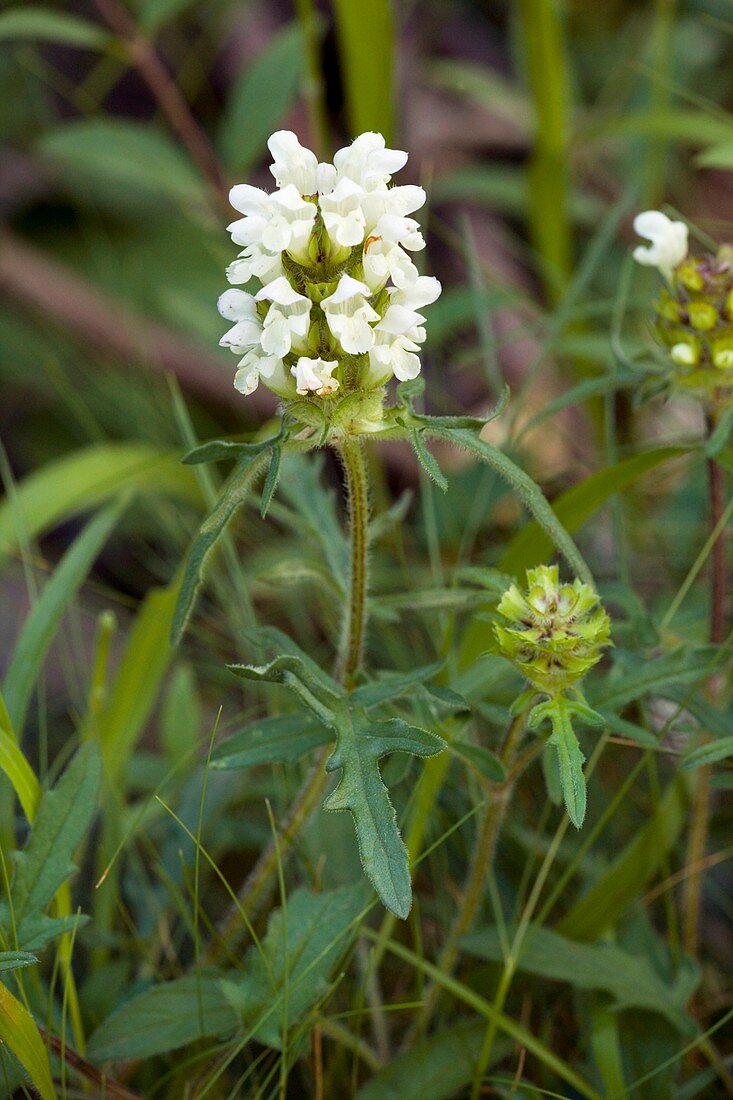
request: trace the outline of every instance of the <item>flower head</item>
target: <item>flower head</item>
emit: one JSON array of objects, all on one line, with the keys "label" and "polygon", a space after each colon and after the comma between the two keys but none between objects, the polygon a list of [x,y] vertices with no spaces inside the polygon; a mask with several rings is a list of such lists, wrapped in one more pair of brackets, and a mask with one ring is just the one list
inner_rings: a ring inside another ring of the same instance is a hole
[{"label": "flower head", "polygon": [[665,277],[667,285],[661,292],[656,308],[655,335],[668,356],[667,383],[690,392],[715,405],[733,400],[733,248],[722,244],[716,254],[689,255],[687,251],[687,227],[680,222],[672,222],[661,212],[647,211],[636,218],[634,225],[638,232],[652,240],[651,248],[637,248],[633,256],[642,263],[654,263]]},{"label": "flower head", "polygon": [[560,584],[558,566],[539,566],[527,571],[527,589],[523,592],[514,584],[505,592],[498,606],[498,612],[506,622],[494,624],[500,652],[514,664],[536,690],[555,697],[574,685],[600,659],[602,649],[609,644],[610,620],[593,588],[577,579],[570,584]]},{"label": "flower head", "polygon": [[638,214],[634,220],[633,226],[636,233],[651,242],[648,246],[636,246],[633,255],[635,260],[642,265],[656,267],[666,279],[671,280],[673,271],[685,258],[688,252],[688,228],[685,223],[672,220],[660,211],[650,210]]},{"label": "flower head", "polygon": [[406,164],[407,153],[387,148],[382,135],[366,132],[335,154],[333,164],[324,164],[289,131],[278,131],[268,140],[276,189],[271,193],[244,183],[234,186],[229,199],[242,216],[229,225],[229,232],[242,251],[226,270],[230,283],[248,290],[229,290],[218,300],[221,314],[234,323],[220,342],[241,356],[234,386],[250,394],[261,380],[282,397],[314,400],[382,390],[392,376],[404,381],[420,372],[420,346],[426,338],[422,309],[437,298],[441,289],[437,279],[421,276],[408,253],[425,247],[414,213],[425,203],[425,190],[413,185],[391,186],[391,176]]}]

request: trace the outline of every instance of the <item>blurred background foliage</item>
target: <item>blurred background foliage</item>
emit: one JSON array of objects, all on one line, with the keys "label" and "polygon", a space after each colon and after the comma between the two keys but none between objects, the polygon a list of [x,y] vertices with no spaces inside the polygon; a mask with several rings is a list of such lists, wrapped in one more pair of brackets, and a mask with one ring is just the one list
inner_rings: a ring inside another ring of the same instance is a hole
[{"label": "blurred background foliage", "polygon": [[[258,431],[275,412],[266,392],[244,399],[232,389],[232,356],[216,347],[223,325],[214,307],[233,251],[226,234],[228,184],[244,180],[268,187],[266,138],[285,126],[325,156],[364,129],[378,129],[411,157],[403,176],[426,185],[429,197],[427,268],[444,282],[444,294],[431,311],[424,368],[433,412],[482,411],[509,382],[513,404],[490,430],[538,479],[578,538],[617,617],[614,690],[645,667],[590,787],[599,844],[544,831],[552,812],[538,778],[522,789],[499,852],[492,888],[518,914],[549,845],[551,885],[590,887],[595,911],[573,909],[554,931],[624,951],[593,984],[600,957],[562,956],[562,944],[542,941],[507,1010],[562,1060],[592,1078],[595,1094],[531,1052],[516,1095],[623,1096],[634,1081],[638,1097],[730,1095],[731,1044],[695,1041],[730,1009],[730,805],[716,792],[697,961],[681,959],[677,901],[684,876],[684,801],[659,742],[683,752],[690,735],[674,708],[710,669],[705,586],[696,582],[673,616],[665,615],[705,540],[704,470],[689,456],[704,428],[692,401],[635,403],[633,366],[654,356],[647,326],[655,276],[629,270],[632,213],[657,204],[691,219],[698,242],[730,240],[733,217],[733,8],[730,0],[421,0],[126,0],[79,0],[73,3],[3,3],[0,12],[0,463],[5,495],[0,508],[0,666],[26,754],[43,784],[53,779],[81,734],[99,740],[106,769],[107,801],[97,849],[86,855],[82,904],[94,921],[82,931],[81,1010],[87,1033],[147,982],[185,974],[228,899],[219,878],[205,865],[206,912],[198,910],[199,853],[179,825],[204,837],[207,851],[236,889],[271,836],[265,798],[281,823],[306,767],[295,763],[209,774],[203,763],[211,737],[233,732],[278,700],[236,687],[222,665],[242,655],[242,631],[257,617],[289,630],[310,653],[328,663],[344,559],[336,463],[290,460],[267,525],[247,509],[218,559],[184,648],[173,654],[167,639],[181,557],[218,487],[218,472],[180,466],[180,453],[199,438]],[[454,755],[429,767],[409,836],[417,867],[417,911],[405,930],[382,925],[379,979],[369,963],[372,940],[362,938],[330,1016],[296,1032],[289,1055],[264,1043],[229,1067],[226,1043],[190,1042],[182,1068],[175,1057],[131,1064],[130,1086],[146,1096],[304,1095],[435,1098],[465,1095],[486,1030],[465,991],[491,996],[501,955],[482,939],[460,992],[442,996],[440,1028],[425,1039],[413,1017],[430,977],[423,964],[439,952],[468,856],[470,827],[451,832],[481,800],[480,786]],[[451,491],[444,497],[425,484],[404,448],[386,446],[372,457],[380,539],[374,560],[375,620],[370,658],[377,667],[411,667],[434,660],[439,638],[448,637],[455,684],[477,706],[480,739],[494,745],[517,681],[482,659],[489,627],[480,618],[451,633],[495,581],[487,566],[514,573],[550,552],[493,475],[446,451]],[[317,814],[300,841],[286,881],[335,887],[359,877],[356,853],[339,820]],[[676,991],[672,1006],[654,986],[651,1013],[610,980],[636,958]],[[502,1038],[495,1090],[506,1095],[525,1058]],[[86,516],[122,492],[124,508],[89,534]],[[700,698],[695,716],[724,734],[731,721]],[[402,816],[415,775],[390,764]],[[98,1054],[115,1062],[142,1055],[110,1040]],[[704,980],[691,1017],[684,1013],[700,964]],[[13,834],[11,798],[4,792],[3,837]],[[620,850],[628,855],[615,879],[603,876]],[[400,960],[384,953],[390,933],[403,945]],[[66,564],[56,602],[43,596]],[[106,890],[90,887],[112,860]],[[325,1092],[317,1053],[327,1043]],[[40,605],[35,634],[22,632]]]}]

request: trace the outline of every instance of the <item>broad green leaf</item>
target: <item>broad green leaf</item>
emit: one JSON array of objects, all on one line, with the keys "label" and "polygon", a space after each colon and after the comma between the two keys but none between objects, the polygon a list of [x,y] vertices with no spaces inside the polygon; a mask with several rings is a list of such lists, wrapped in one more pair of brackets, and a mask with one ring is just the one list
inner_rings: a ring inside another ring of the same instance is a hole
[{"label": "broad green leaf", "polygon": [[683,777],[678,775],[669,786],[648,820],[636,833],[629,843],[587,892],[570,910],[557,925],[557,932],[573,940],[591,942],[615,923],[642,893],[660,867],[664,865],[666,855],[673,847],[687,819],[688,793]]},{"label": "broad green leaf", "polygon": [[716,763],[733,755],[733,736],[728,736],[702,745],[685,755],[680,765],[681,769],[686,770]]},{"label": "broad green leaf", "polygon": [[202,582],[205,566],[214,547],[238,509],[246,502],[263,467],[266,455],[264,451],[251,457],[246,457],[240,461],[227,483],[214,509],[203,523],[187,555],[179,596],[171,627],[171,642],[175,645],[180,641]]},{"label": "broad green leaf", "polygon": [[38,142],[37,148],[42,155],[59,165],[72,178],[101,186],[122,187],[183,203],[201,201],[203,194],[203,182],[181,149],[164,133],[151,124],[109,117],[71,120],[47,131]]},{"label": "broad green leaf", "polygon": [[348,128],[352,138],[366,131],[376,131],[383,134],[389,145],[394,133],[394,52],[395,32],[390,0],[371,0],[367,3],[355,3],[351,0],[334,0],[333,8],[340,59],[340,69],[344,83]]},{"label": "broad green leaf", "polygon": [[583,771],[584,756],[572,727],[568,724],[559,728],[555,728],[548,742],[556,748],[559,767],[560,783],[566,810],[571,821],[576,828],[581,829],[585,817],[587,796]]},{"label": "broad green leaf", "polygon": [[334,740],[333,731],[309,713],[274,716],[258,720],[218,744],[213,751],[211,758],[211,767],[221,769],[243,768],[266,763],[294,763],[313,749]]},{"label": "broad green leaf", "polygon": [[[430,427],[425,432],[477,455],[500,475],[511,487],[523,505],[536,521],[536,529],[550,548],[554,545],[565,558],[576,576],[588,583],[593,583],[587,566],[558,516],[550,506],[539,487],[528,475],[501,451],[487,443],[477,434],[468,430],[450,430]],[[506,567],[506,555],[498,567],[506,572],[514,572]]]},{"label": "broad green leaf", "polygon": [[22,4],[8,9],[0,14],[0,41],[36,41],[96,50],[105,50],[113,40],[112,35],[104,29],[85,19],[53,9]]},{"label": "broad green leaf", "polygon": [[36,956],[28,952],[20,951],[4,951],[0,953],[0,972],[9,971],[26,967],[38,963]]},{"label": "broad green leaf", "polygon": [[28,704],[44,658],[66,608],[75,595],[121,515],[125,502],[121,501],[106,508],[90,521],[60,561],[25,623],[15,646],[3,687],[4,702],[13,727],[20,736],[24,725]]},{"label": "broad green leaf", "polygon": [[305,66],[305,47],[300,26],[294,22],[271,38],[266,48],[257,54],[235,80],[225,107],[219,132],[218,146],[228,171],[242,175],[262,158],[266,151],[266,139],[277,129],[296,96],[302,80]]},{"label": "broad green leaf", "polygon": [[368,892],[362,883],[318,894],[304,888],[298,889],[288,898],[284,907],[276,910],[269,919],[266,935],[259,946],[250,948],[244,961],[243,977],[227,980],[225,990],[244,1027],[257,1041],[277,1049],[282,1048],[284,1032],[311,1007],[328,993],[331,972],[348,947],[357,929],[360,915],[368,909]]},{"label": "broad green leaf", "polygon": [[500,759],[488,749],[482,746],[454,739],[448,746],[450,752],[463,759],[474,767],[483,775],[494,783],[503,783],[506,779],[506,771]]},{"label": "broad green leaf", "polygon": [[23,539],[31,540],[71,516],[84,512],[130,488],[148,491],[177,500],[200,504],[201,492],[194,472],[181,467],[178,453],[159,449],[146,444],[131,443],[94,445],[63,457],[47,465],[18,484],[14,496],[0,504],[0,558],[15,551]]},{"label": "broad green leaf", "polygon": [[53,1081],[48,1053],[34,1020],[22,1003],[16,999],[4,985],[0,982],[0,1042],[6,1045],[23,1067],[42,1100],[57,1100],[57,1094]]},{"label": "broad green leaf", "polygon": [[170,639],[171,624],[179,596],[179,582],[175,579],[168,587],[150,590],[141,604],[129,636],[106,701],[97,718],[96,725],[106,779],[113,784],[120,781],[129,756],[142,732],[156,702],[172,655]]},{"label": "broad green leaf", "polygon": [[[575,532],[613,495],[628,488],[648,471],[674,458],[689,453],[689,449],[681,447],[666,447],[648,451],[623,460],[592,475],[580,484],[565,492],[553,502],[553,509],[558,522],[569,532]],[[545,561],[552,553],[552,542],[548,532],[543,532],[538,521],[526,526],[512,541],[500,561],[498,568],[515,576],[521,576],[525,570]]]},{"label": "broad green leaf", "polygon": [[267,933],[259,946],[248,949],[241,973],[206,971],[149,988],[124,1003],[107,1018],[90,1039],[88,1055],[97,1063],[148,1057],[187,1046],[202,1038],[224,1037],[242,1025],[261,1042],[279,1048],[283,1023],[292,1023],[327,992],[330,972],[347,947],[366,903],[364,888],[358,885],[316,895],[305,889],[296,890],[287,900],[286,909],[276,910],[270,918]]},{"label": "broad green leaf", "polygon": [[410,725],[399,719],[377,722],[369,719],[363,710],[340,708],[337,717],[337,744],[326,766],[327,771],[342,770],[339,783],[323,804],[327,810],[350,810],[354,821],[362,864],[365,872],[385,906],[399,917],[406,918],[410,911],[412,898],[408,854],[399,832],[395,812],[380,774],[378,760],[389,753],[400,751],[423,757],[435,756],[446,746],[436,735]]},{"label": "broad green leaf", "polygon": [[[604,991],[613,998],[618,1009],[641,1008],[664,1015],[676,1029],[684,1033],[694,1031],[695,1025],[685,1011],[685,1004],[689,997],[689,976],[685,973],[679,987],[666,984],[644,956],[633,955],[618,946],[608,943],[585,944],[569,939],[543,927],[531,926],[521,946],[517,964],[519,970],[553,980],[567,982],[577,989]],[[504,959],[501,936],[495,926],[472,932],[461,941],[464,952],[481,959],[500,962]]]},{"label": "broad green leaf", "polygon": [[[372,1076],[356,1095],[356,1100],[450,1100],[461,1095],[471,1083],[486,1034],[486,1025],[478,1021],[461,1023],[451,1027],[442,1027],[427,1038],[417,1041]],[[501,1037],[496,1043],[488,1068],[507,1057],[513,1046]]]},{"label": "broad green leaf", "polygon": [[252,457],[270,448],[273,444],[273,439],[270,438],[254,442],[231,440],[212,440],[197,446],[185,454],[181,461],[186,465],[194,465],[204,463]]},{"label": "broad green leaf", "polygon": [[88,1056],[96,1063],[150,1057],[186,1046],[207,1037],[223,1037],[233,1032],[237,1025],[237,1017],[223,993],[221,972],[202,971],[197,974],[154,986],[124,1002],[114,1010],[92,1035],[88,1045]]},{"label": "broad green leaf", "polygon": [[20,946],[26,949],[37,946],[39,934],[47,920],[44,913],[59,889],[74,871],[73,858],[90,825],[96,810],[101,774],[100,758],[96,746],[86,745],[79,750],[55,786],[43,794],[33,825],[30,837],[23,851],[14,854],[15,874],[12,886],[13,920]]},{"label": "broad green leaf", "polygon": [[187,663],[178,663],[172,672],[169,684],[162,703],[160,727],[161,741],[169,767],[174,768],[188,758],[191,760],[198,744],[202,726],[202,709],[193,667]]}]

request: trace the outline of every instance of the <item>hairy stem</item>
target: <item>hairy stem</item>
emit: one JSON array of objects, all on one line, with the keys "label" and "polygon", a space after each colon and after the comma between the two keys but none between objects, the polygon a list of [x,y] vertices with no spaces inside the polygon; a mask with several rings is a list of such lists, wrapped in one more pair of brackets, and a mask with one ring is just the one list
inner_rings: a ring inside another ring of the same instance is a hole
[{"label": "hairy stem", "polygon": [[[503,783],[492,786],[491,793],[478,830],[466,880],[464,884],[453,924],[449,932],[437,965],[441,973],[451,975],[458,959],[460,941],[471,929],[482,902],[487,871],[492,863],[500,830],[520,772],[517,767],[512,767],[524,730],[528,708],[512,719],[506,734],[500,757],[507,770],[507,777]],[[422,1030],[427,1027],[437,1004],[442,987],[434,983],[426,992],[423,1006],[415,1022],[414,1031]],[[527,767],[535,758],[536,752],[522,754],[522,759]],[[543,742],[539,741],[529,748],[541,751]]]},{"label": "hairy stem", "polygon": [[363,446],[359,439],[347,439],[340,444],[338,450],[344,468],[350,536],[350,567],[349,588],[336,667],[336,677],[349,688],[361,665],[365,640],[367,620],[368,548],[369,497],[368,488],[368,477]]},{"label": "hairy stem", "polygon": [[[351,573],[340,645],[336,662],[336,676],[349,687],[361,663],[367,620],[367,549],[369,506],[368,478],[363,447],[360,441],[351,439],[340,444],[339,450],[345,473],[351,552]],[[230,948],[234,939],[243,929],[240,911],[245,910],[250,920],[254,918],[266,899],[276,877],[279,861],[284,858],[320,800],[328,779],[324,767],[331,749],[327,747],[320,751],[286,815],[277,844],[269,843],[239,890],[236,903],[229,908],[217,927],[218,941],[210,946],[207,958],[208,963],[218,956],[222,947]]]},{"label": "hairy stem", "polygon": [[[683,916],[683,944],[688,956],[697,957],[704,859],[709,827],[711,807],[710,791],[711,765],[699,767],[695,774],[686,862],[690,872],[684,883],[682,898]],[[726,530],[720,529],[725,507],[725,491],[724,470],[712,456],[707,462],[709,505],[709,525],[711,532],[719,531],[711,549],[710,570],[710,623],[709,636],[711,644],[721,645],[725,637],[726,561]],[[714,700],[720,692],[716,677],[709,683],[709,691]],[[708,437],[715,429],[714,417],[708,416]]]}]

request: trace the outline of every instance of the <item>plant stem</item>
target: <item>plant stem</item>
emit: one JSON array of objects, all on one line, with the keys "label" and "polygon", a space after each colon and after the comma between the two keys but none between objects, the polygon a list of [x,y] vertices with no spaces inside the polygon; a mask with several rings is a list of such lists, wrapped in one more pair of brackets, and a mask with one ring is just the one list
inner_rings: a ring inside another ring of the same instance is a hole
[{"label": "plant stem", "polygon": [[350,687],[361,665],[364,647],[367,621],[368,549],[369,496],[368,489],[368,477],[363,446],[360,440],[351,438],[341,442],[338,449],[345,475],[351,550],[349,589],[336,668],[336,676],[345,686]]},{"label": "plant stem", "polygon": [[[459,953],[460,939],[470,931],[482,901],[487,870],[492,863],[500,830],[519,774],[519,769],[511,767],[516,755],[517,748],[523,734],[528,708],[512,719],[507,731],[499,758],[508,770],[504,783],[493,785],[476,838],[467,876],[452,927],[449,932],[437,965],[441,973],[452,975]],[[425,1029],[428,1025],[441,992],[441,987],[434,983],[426,993],[423,1006],[415,1022],[412,1032]],[[524,755],[527,766],[536,754]],[[542,748],[542,741],[530,748]]]},{"label": "plant stem", "polygon": [[[340,443],[339,452],[344,468],[351,551],[351,566],[349,587],[340,644],[336,664],[336,675],[345,686],[350,686],[360,666],[367,622],[367,592],[368,570],[367,550],[369,507],[368,478],[363,446],[359,440],[349,439]],[[230,906],[217,926],[219,942],[229,947],[242,930],[240,911],[245,910],[251,920],[257,914],[272,885],[278,869],[278,863],[284,858],[322,796],[328,778],[324,768],[331,749],[327,747],[320,751],[288,811],[276,847],[273,841],[268,844],[238,892],[237,903]],[[209,949],[206,961],[211,962],[219,953],[218,943],[213,943]]]},{"label": "plant stem", "polygon": [[[684,882],[682,897],[683,919],[683,943],[686,953],[693,958],[697,955],[705,849],[707,844],[711,807],[710,789],[711,765],[697,768],[692,798],[690,830],[686,854],[686,866],[691,870]],[[709,637],[712,645],[721,645],[725,637],[726,559],[726,532],[724,527],[720,530],[725,507],[725,489],[724,470],[711,456],[707,461],[709,504],[709,525],[711,532],[719,530],[711,549],[710,578],[710,626]],[[715,416],[710,412],[707,419],[708,439],[712,436],[715,426]],[[720,693],[716,676],[709,683],[709,690],[714,699]]]}]

